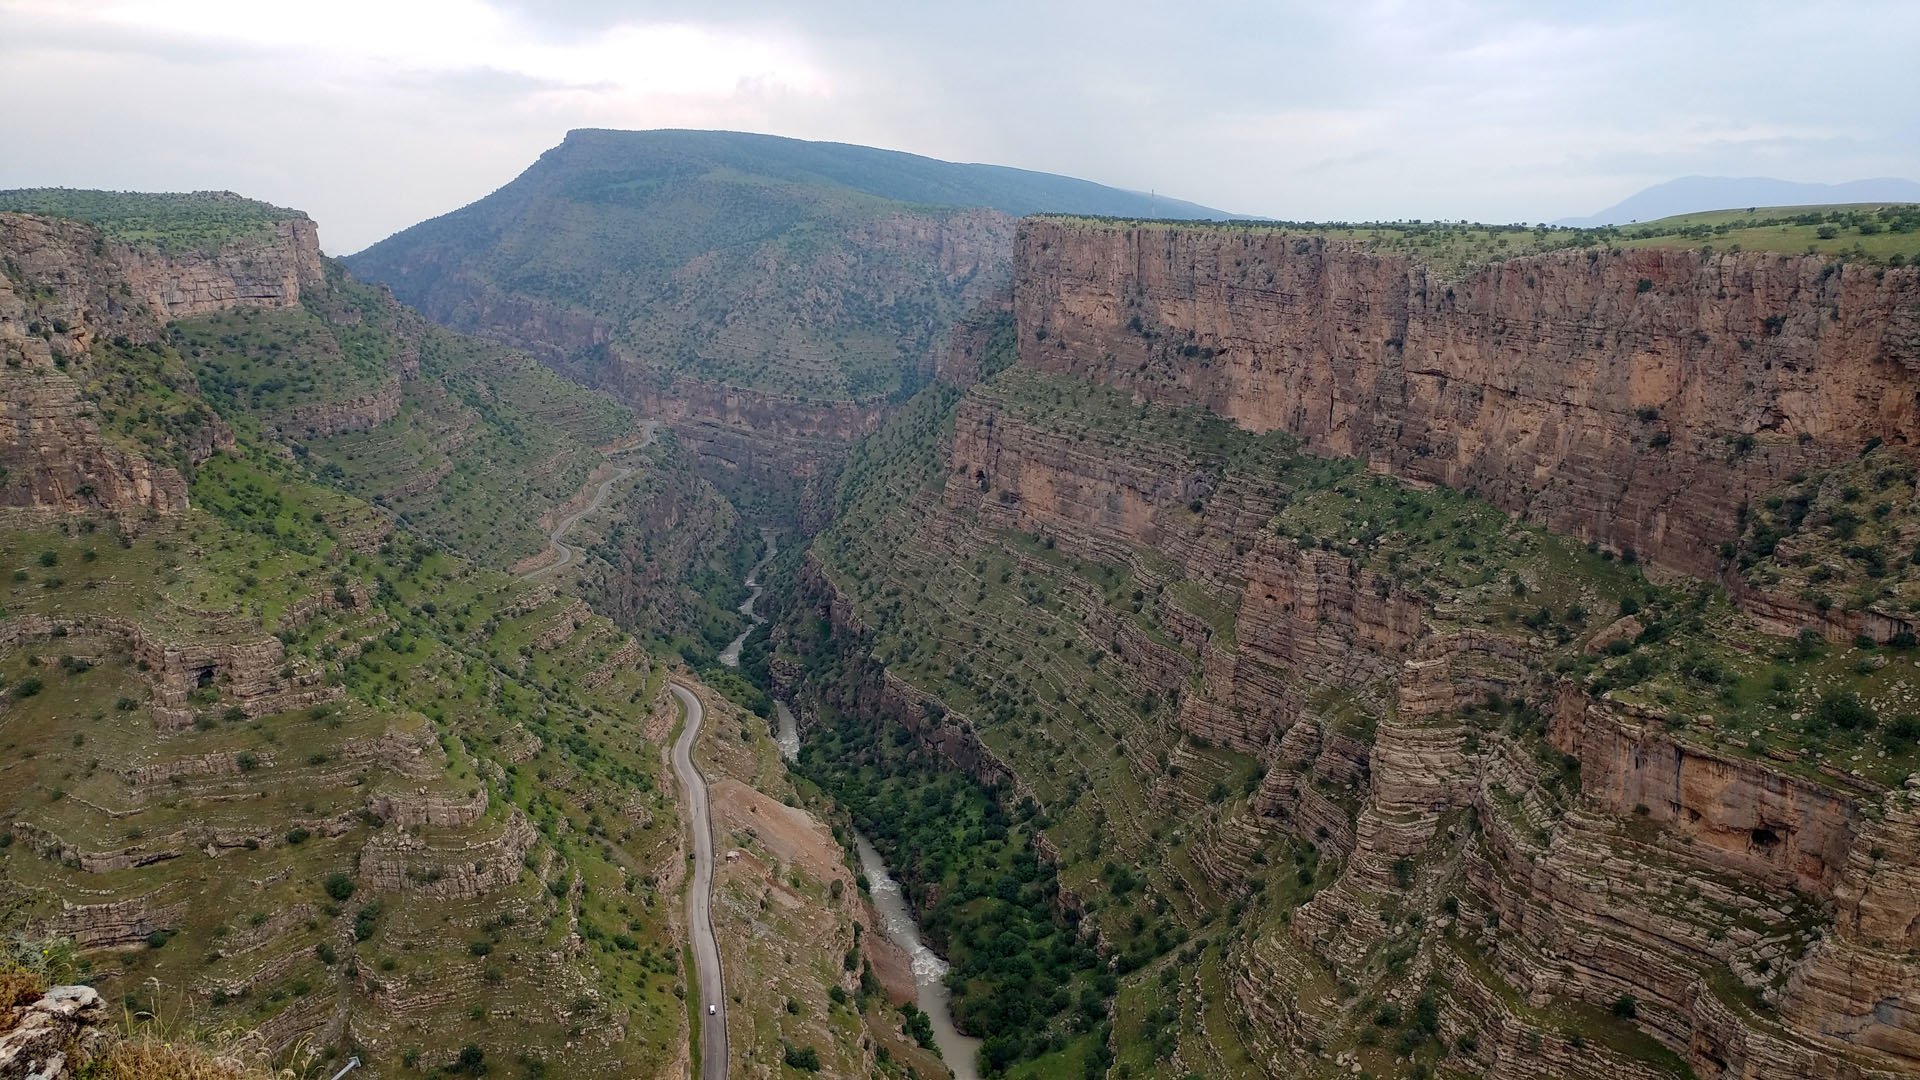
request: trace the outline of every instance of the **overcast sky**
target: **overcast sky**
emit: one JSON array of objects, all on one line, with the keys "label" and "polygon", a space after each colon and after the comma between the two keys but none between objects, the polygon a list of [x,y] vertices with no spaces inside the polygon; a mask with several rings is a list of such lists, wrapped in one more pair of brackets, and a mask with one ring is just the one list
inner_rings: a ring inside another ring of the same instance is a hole
[{"label": "overcast sky", "polygon": [[572,127],[721,127],[862,143],[953,159],[1021,166],[1166,193],[1242,213],[1294,219],[1456,218],[1530,222],[1595,211],[1648,184],[1688,174],[1757,175],[1826,182],[1877,176],[1920,177],[1920,3],[1659,2],[1590,4],[1481,0],[1324,0],[1315,3],[822,0],[663,0],[0,0],[0,188],[49,185],[157,190],[224,188],[311,212],[329,252],[344,253],[480,197],[509,180]]}]

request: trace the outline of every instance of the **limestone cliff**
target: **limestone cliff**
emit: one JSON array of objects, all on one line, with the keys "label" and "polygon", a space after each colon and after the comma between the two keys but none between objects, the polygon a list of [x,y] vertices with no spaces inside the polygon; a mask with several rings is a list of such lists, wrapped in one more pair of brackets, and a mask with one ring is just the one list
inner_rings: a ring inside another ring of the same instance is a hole
[{"label": "limestone cliff", "polygon": [[[1893,736],[1826,744],[1806,718],[1833,700],[1836,675],[1800,670],[1770,619],[1751,619],[1691,583],[1655,588],[1633,567],[1445,489],[1422,490],[1310,455],[1279,430],[1257,436],[1209,408],[1155,403],[1124,359],[1081,379],[1035,370],[1069,356],[1022,323],[1022,363],[959,394],[946,412],[890,423],[852,464],[841,519],[823,535],[801,580],[804,611],[783,631],[814,702],[908,728],[959,766],[1047,807],[1062,875],[1127,967],[1138,962],[1123,895],[1104,892],[1120,852],[1154,882],[1148,911],[1225,942],[1219,970],[1250,1067],[1212,1059],[1220,1028],[1195,1034],[1155,1068],[1215,1075],[1321,1075],[1331,1066],[1410,1076],[1412,1067],[1500,1077],[1894,1077],[1918,1067],[1910,933],[1920,914],[1910,866],[1912,751]],[[1857,646],[1847,667],[1874,706],[1892,712],[1911,696],[1903,653]],[[1904,491],[1898,456],[1854,448],[1842,485]],[[1405,1032],[1392,1058],[1376,1040],[1421,1008],[1441,1050]],[[812,627],[827,627],[853,655],[827,661],[803,648]],[[1217,993],[1183,954],[1173,979],[1202,1001]],[[1807,694],[1768,702],[1728,685],[1744,677]],[[1904,598],[1904,570],[1879,579]]]},{"label": "limestone cliff", "polygon": [[[194,401],[182,401],[168,423],[139,430],[131,423],[103,431],[100,421],[135,395],[134,381],[150,377],[160,390],[193,395],[192,376],[183,370],[125,371],[137,361],[151,369],[154,359],[137,351],[160,340],[164,325],[174,319],[240,308],[283,309],[299,305],[303,290],[322,282],[323,270],[314,223],[303,217],[287,219],[264,233],[236,239],[211,252],[169,251],[110,239],[94,227],[72,221],[0,212],[0,251],[5,257],[5,276],[0,278],[0,392],[5,414],[0,423],[0,505],[68,511],[82,509],[177,511],[187,503],[183,471],[232,441],[225,425]],[[146,402],[149,425],[154,402]]]},{"label": "limestone cliff", "polygon": [[1822,257],[1659,249],[1569,252],[1512,259],[1450,278],[1411,258],[1369,253],[1317,236],[1262,229],[1144,226],[1036,219],[1024,223],[1016,247],[1016,302],[1022,362],[1037,369],[1095,379],[1152,401],[1200,404],[1254,431],[1290,431],[1318,452],[1361,458],[1379,472],[1473,491],[1530,520],[1698,575],[1717,571],[1719,546],[1738,537],[1742,505],[1792,475],[1854,456],[1870,442],[1905,448],[1920,446],[1920,271],[1836,263]]}]

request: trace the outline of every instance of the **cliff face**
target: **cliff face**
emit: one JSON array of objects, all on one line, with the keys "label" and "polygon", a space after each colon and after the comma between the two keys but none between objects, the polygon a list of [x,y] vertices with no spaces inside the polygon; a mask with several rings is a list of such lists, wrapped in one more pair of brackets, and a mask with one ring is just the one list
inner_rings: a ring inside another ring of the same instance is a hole
[{"label": "cliff face", "polygon": [[[0,389],[0,505],[67,511],[86,509],[176,511],[187,505],[182,465],[192,466],[231,442],[231,433],[210,412],[188,406],[188,420],[144,447],[131,438],[133,428],[103,435],[100,418],[114,403],[86,385],[122,380],[129,351],[159,341],[164,325],[174,319],[240,308],[282,309],[299,305],[303,289],[321,283],[323,272],[315,225],[303,217],[282,222],[263,235],[235,241],[209,254],[171,252],[110,241],[95,229],[76,222],[0,212],[0,248],[7,270],[0,280]],[[183,371],[160,371],[159,380],[192,393],[192,378]]]},{"label": "cliff face", "polygon": [[112,245],[112,258],[119,264],[136,299],[144,302],[158,318],[169,320],[250,307],[274,309],[298,306],[303,290],[320,284],[325,277],[315,222],[303,217],[280,222],[265,236],[230,243],[208,255],[188,255],[120,244]]},{"label": "cliff face", "polygon": [[[1057,349],[1058,309],[1020,281],[1022,363],[957,394],[945,414],[890,421],[849,467],[850,505],[817,542],[789,643],[829,625],[859,658],[826,663],[795,645],[819,703],[903,726],[958,764],[1046,807],[1061,871],[1127,968],[1135,962],[1125,895],[1102,892],[1121,853],[1160,887],[1137,911],[1224,942],[1225,1006],[1246,1020],[1244,1052],[1265,1075],[1307,1074],[1331,1056],[1379,1075],[1406,1075],[1411,1063],[1494,1077],[1893,1077],[1916,1068],[1918,969],[1907,952],[1920,907],[1910,860],[1913,756],[1896,738],[1826,742],[1804,720],[1844,677],[1797,667],[1771,616],[1751,619],[1689,581],[1656,588],[1636,569],[1446,489],[1421,489],[1297,451],[1287,436],[1220,419],[1247,401],[1193,402],[1184,383],[1147,383],[1124,338]],[[1856,418],[1835,415],[1809,450],[1850,462],[1826,484],[1865,506],[1911,482],[1900,455],[1841,445]],[[1404,1015],[1439,987],[1432,1024],[1451,1048],[1430,1061],[1414,1036],[1381,1053],[1383,1002]],[[1161,1071],[1238,1075],[1207,1056],[1218,1029],[1195,1035]],[[1863,648],[1820,671],[1897,672],[1906,654]],[[1910,679],[1893,674],[1858,690],[1888,716],[1909,699]],[[1805,697],[1768,703],[1733,682],[1806,685]],[[1080,357],[1092,382],[1034,369]],[[1732,476],[1753,463],[1732,456],[1702,465]],[[1218,992],[1197,974],[1178,986],[1202,999]],[[1905,598],[1904,570],[1875,579]],[[1784,554],[1812,541],[1798,532],[1777,544]],[[1115,1023],[1122,1058],[1136,1036]]]},{"label": "cliff face", "polygon": [[1359,457],[1379,472],[1471,491],[1555,530],[1636,552],[1663,566],[1701,575],[1718,569],[1717,546],[1738,536],[1740,505],[1791,475],[1854,455],[1872,440],[1907,449],[1920,444],[1920,271],[1833,264],[1822,258],[1659,250],[1569,252],[1515,259],[1447,281],[1414,260],[1364,253],[1318,237],[1252,230],[1188,229],[1029,220],[1016,241],[1016,306],[1022,364],[1103,382],[1152,401],[1200,404],[1255,431],[1285,430],[1322,453]]}]

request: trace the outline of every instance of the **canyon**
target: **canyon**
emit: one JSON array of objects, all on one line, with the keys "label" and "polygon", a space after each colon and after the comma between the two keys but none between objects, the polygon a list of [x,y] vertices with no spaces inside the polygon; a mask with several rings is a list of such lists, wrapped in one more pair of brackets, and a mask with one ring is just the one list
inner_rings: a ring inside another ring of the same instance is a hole
[{"label": "canyon", "polygon": [[1008,282],[1016,215],[1042,210],[1225,217],[1207,208],[1046,174],[954,163],[861,147],[725,132],[584,130],[573,131],[517,178],[481,201],[402,232],[346,259],[357,275],[388,284],[400,298],[445,325],[522,347],[550,366],[667,423],[687,445],[701,474],[744,505],[813,528],[824,522],[834,472],[847,449],[930,377],[951,323]]},{"label": "canyon", "polygon": [[[1158,955],[1095,852],[1124,849],[1148,875],[1154,908],[1220,953],[1209,976],[1184,951],[1168,977],[1245,1018],[1227,1027],[1191,1016],[1155,1069],[1312,1073],[1332,1063],[1394,1074],[1409,1066],[1496,1076],[1903,1076],[1917,1069],[1912,928],[1920,914],[1901,856],[1916,785],[1911,745],[1891,736],[1849,754],[1803,721],[1851,692],[1888,713],[1913,699],[1910,676],[1889,674],[1847,691],[1836,661],[1895,672],[1913,636],[1903,568],[1870,593],[1830,608],[1733,560],[1754,529],[1750,510],[1826,473],[1879,470],[1894,515],[1911,503],[1917,274],[1797,256],[1669,250],[1543,253],[1460,274],[1285,230],[1027,219],[1018,240],[1011,327],[981,382],[974,334],[945,398],[893,421],[851,465],[840,514],[809,551],[771,668],[798,673],[801,718],[847,711],[910,729],[957,767],[1041,805],[1062,878],[1125,968]],[[1779,548],[1780,566],[1850,565],[1830,539],[1855,527],[1823,516]],[[1903,521],[1857,539],[1904,552],[1914,538]],[[1835,654],[1835,667],[1796,675],[1789,647]],[[1760,675],[1789,690],[1762,704],[1732,685]],[[1640,650],[1683,651],[1672,674]]]},{"label": "canyon", "polygon": [[1528,520],[1702,577],[1719,570],[1718,548],[1740,535],[1739,508],[1788,477],[1856,456],[1867,443],[1912,448],[1920,434],[1913,373],[1920,364],[1920,273],[1767,252],[1702,254],[1686,249],[1590,250],[1515,259],[1453,276],[1409,258],[1375,255],[1321,237],[1275,229],[1186,229],[1077,222],[1036,222],[1023,229],[1016,254],[1022,361],[1040,370],[1092,378],[1150,401],[1199,404],[1254,431],[1288,431],[1317,452],[1352,457],[1401,480],[1467,489]]},{"label": "canyon", "polygon": [[[1421,252],[1426,232],[1022,216],[992,204],[903,212],[894,194],[801,182],[810,209],[771,241],[715,256],[708,227],[732,180],[704,179],[607,234],[651,239],[643,274],[588,245],[608,275],[579,297],[508,281],[469,214],[366,257],[394,292],[321,255],[305,215],[201,197],[194,241],[130,241],[85,218],[0,212],[0,381],[9,425],[0,430],[0,720],[8,928],[70,941],[101,992],[143,1009],[155,984],[256,1042],[252,1061],[361,1057],[375,1076],[489,1061],[591,1074],[769,1074],[894,1075],[1675,1077],[1887,1080],[1920,1072],[1920,564],[1920,269],[1853,259],[1527,232],[1535,248],[1488,260]],[[623,140],[582,134],[495,198],[564,238],[594,231],[594,207],[636,198]],[[676,696],[691,705],[681,766],[710,792],[712,857],[696,865],[668,753]],[[685,898],[699,866],[723,979],[687,970]],[[708,212],[688,234],[632,232],[665,208]],[[944,988],[915,980],[921,946],[950,964]],[[715,1006],[702,1050],[688,1000]]]}]

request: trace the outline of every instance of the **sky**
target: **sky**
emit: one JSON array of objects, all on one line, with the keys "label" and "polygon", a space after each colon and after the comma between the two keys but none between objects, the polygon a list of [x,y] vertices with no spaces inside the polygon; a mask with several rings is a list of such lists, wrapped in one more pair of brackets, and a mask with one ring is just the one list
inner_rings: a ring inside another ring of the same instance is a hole
[{"label": "sky", "polygon": [[1420,0],[1270,2],[747,0],[0,0],[0,187],[59,186],[143,190],[225,189],[310,212],[330,253],[347,253],[503,186],[573,127],[724,128],[867,144],[954,160],[1014,165],[1172,195],[1240,213],[1296,220],[1455,219],[1534,222],[1596,211],[1649,184],[1687,175],[1762,175],[1817,182],[1920,174],[1920,103],[1911,43],[1920,37],[1920,3]]}]

